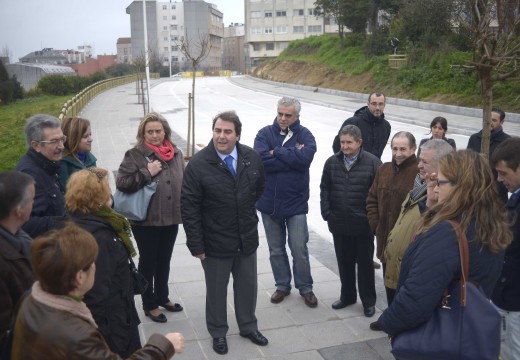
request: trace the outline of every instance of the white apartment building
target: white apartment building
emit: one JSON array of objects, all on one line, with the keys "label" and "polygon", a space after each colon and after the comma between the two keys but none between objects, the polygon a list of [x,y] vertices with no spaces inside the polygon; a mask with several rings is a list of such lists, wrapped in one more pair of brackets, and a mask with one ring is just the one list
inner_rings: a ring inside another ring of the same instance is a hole
[{"label": "white apartment building", "polygon": [[[223,14],[217,9],[216,5],[210,4],[202,0],[164,1],[150,1],[146,0],[148,43],[149,49],[159,58],[163,65],[168,65],[171,53],[172,64],[183,70],[191,70],[191,65],[180,50],[179,42],[188,38],[192,46],[193,54],[197,54],[198,39],[208,33],[212,47],[209,55],[202,63],[199,70],[219,70],[221,66],[221,42],[223,35]],[[132,54],[134,58],[144,55],[144,40],[143,5],[142,0],[135,0],[127,7],[126,12],[130,14],[132,47]]]},{"label": "white apartment building", "polygon": [[290,41],[323,34],[337,32],[337,26],[332,19],[326,19],[316,16],[314,4],[315,0],[245,0],[246,42],[248,46],[248,54],[251,66],[257,66],[263,59],[277,57],[288,45]]}]

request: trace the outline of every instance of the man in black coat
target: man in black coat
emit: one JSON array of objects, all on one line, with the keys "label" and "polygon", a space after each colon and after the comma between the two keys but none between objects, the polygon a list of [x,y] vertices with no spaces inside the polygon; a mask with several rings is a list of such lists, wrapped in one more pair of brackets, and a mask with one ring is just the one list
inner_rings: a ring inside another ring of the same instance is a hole
[{"label": "man in black coat", "polygon": [[501,359],[507,360],[512,359],[520,359],[520,237],[520,138],[509,138],[498,145],[491,158],[492,163],[498,174],[498,180],[511,194],[506,206],[513,222],[513,240],[506,250],[503,268],[492,297],[492,301],[500,308],[503,319],[502,333]]},{"label": "man in black coat", "polygon": [[359,295],[363,305],[365,316],[370,317],[375,314],[376,293],[375,288],[375,275],[372,261],[374,250],[374,239],[367,216],[366,203],[367,196],[381,162],[377,157],[361,148],[362,142],[360,129],[354,125],[347,125],[340,132],[341,152],[330,157],[325,163],[320,186],[321,212],[323,219],[328,222],[328,226],[333,236],[334,245],[337,259],[341,284],[341,291],[340,298],[332,304],[332,309],[340,309],[357,302],[356,277],[356,263]]},{"label": "man in black coat", "polygon": [[235,112],[229,111],[217,115],[213,120],[213,140],[193,157],[187,166],[184,175],[181,196],[182,219],[187,239],[187,245],[192,255],[200,259],[205,273],[206,287],[206,321],[208,330],[213,339],[213,350],[219,354],[226,354],[228,350],[226,335],[228,330],[227,317],[227,289],[230,273],[233,277],[235,314],[241,336],[249,338],[253,343],[263,346],[268,345],[268,340],[258,331],[257,320],[255,314],[257,294],[257,262],[256,253],[259,243],[257,226],[258,222],[255,204],[264,189],[265,178],[263,165],[259,154],[254,150],[238,142],[241,132],[241,122]]},{"label": "man in black coat", "polygon": [[[377,92],[373,92],[369,96],[367,105],[357,110],[353,116],[345,121],[340,128],[340,132],[346,125],[356,125],[361,131],[363,142],[363,150],[372,154],[381,159],[382,154],[389,138],[391,131],[391,125],[385,118],[383,113],[385,106],[385,98],[384,94]],[[341,148],[338,131],[338,135],[334,139],[332,147],[335,154],[339,152]]]},{"label": "man in black coat", "polygon": [[27,148],[26,154],[22,156],[16,167],[17,171],[26,173],[34,178],[36,187],[34,202],[30,219],[22,228],[33,238],[38,236],[57,226],[56,222],[62,219],[65,215],[64,196],[65,190],[59,179],[60,169],[60,162],[64,148],[65,137],[61,129],[59,119],[49,115],[38,114],[28,118],[24,129]]},{"label": "man in black coat", "polygon": [[[493,108],[491,114],[491,132],[489,150],[489,157],[490,159],[499,144],[511,137],[503,131],[503,125],[505,118],[505,112],[498,108]],[[468,143],[467,148],[475,151],[481,153],[482,130],[470,136]],[[507,190],[502,183],[496,182],[500,197],[505,202],[507,202]],[[496,180],[497,175],[496,171],[493,167],[493,173]]]}]

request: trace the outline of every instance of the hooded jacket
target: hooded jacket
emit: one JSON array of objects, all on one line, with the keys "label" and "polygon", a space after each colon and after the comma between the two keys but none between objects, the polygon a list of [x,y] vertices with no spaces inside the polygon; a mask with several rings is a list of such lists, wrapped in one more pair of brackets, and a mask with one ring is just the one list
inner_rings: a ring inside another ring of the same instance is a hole
[{"label": "hooded jacket", "polygon": [[346,120],[341,126],[337,136],[334,139],[332,147],[334,153],[340,152],[340,147],[339,133],[344,126],[349,125],[356,125],[361,131],[363,143],[363,150],[371,153],[380,159],[383,153],[385,147],[390,136],[391,129],[391,125],[385,118],[383,113],[379,118],[376,117],[369,111],[368,106],[364,106],[356,111],[353,117]]}]

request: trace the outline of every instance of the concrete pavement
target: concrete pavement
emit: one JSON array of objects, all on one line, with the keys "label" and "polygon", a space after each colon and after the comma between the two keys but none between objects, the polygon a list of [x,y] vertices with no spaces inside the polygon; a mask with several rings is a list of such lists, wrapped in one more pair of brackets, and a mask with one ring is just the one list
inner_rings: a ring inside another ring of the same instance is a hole
[{"label": "concrete pavement", "polygon": [[[270,304],[270,296],[274,290],[274,282],[270,266],[268,249],[262,224],[259,224],[260,246],[258,250],[258,285],[257,314],[259,329],[269,340],[269,345],[265,347],[256,346],[246,339],[239,337],[234,312],[231,280],[228,292],[228,319],[229,327],[228,337],[229,353],[224,356],[229,359],[296,359],[300,360],[343,359],[365,359],[369,360],[392,359],[388,340],[384,333],[371,331],[368,326],[386,306],[381,270],[377,271],[376,277],[378,293],[377,314],[372,318],[363,317],[363,309],[360,303],[340,310],[332,310],[331,305],[338,298],[340,286],[333,246],[330,240],[324,239],[311,231],[309,243],[312,273],[314,280],[314,291],[319,301],[318,308],[309,309],[295,290],[280,304]],[[199,260],[192,257],[185,245],[185,233],[180,229],[171,263],[170,286],[171,301],[182,303],[185,311],[178,313],[165,313],[169,321],[163,325],[152,322],[142,312],[140,297],[136,297],[136,304],[142,322],[140,329],[142,339],[147,339],[153,332],[164,333],[174,331],[182,332],[186,339],[185,353],[174,356],[181,359],[220,359],[225,357],[216,354],[212,349],[211,339],[205,326],[205,291],[204,274]],[[107,91],[99,95],[80,114],[91,121],[94,142],[92,151],[98,159],[98,165],[116,173],[125,152],[135,144],[135,137],[143,106],[138,104],[134,84],[127,84]],[[290,89],[291,95],[333,106],[357,107],[356,103],[343,96],[315,93],[306,90]],[[261,83],[245,77],[237,77],[230,80],[245,87],[258,87],[259,91],[269,91],[279,94],[284,92],[284,88]],[[481,123],[463,123],[467,131],[476,132]],[[186,145],[183,139],[174,133],[174,141],[184,150]],[[513,124],[518,127],[505,128],[507,132],[520,134],[520,125]],[[426,113],[427,126],[433,117]],[[415,109],[403,108],[403,114]],[[454,128],[450,119],[450,131]],[[111,184],[114,191],[114,182],[112,177]],[[406,121],[406,115],[401,120]]]}]

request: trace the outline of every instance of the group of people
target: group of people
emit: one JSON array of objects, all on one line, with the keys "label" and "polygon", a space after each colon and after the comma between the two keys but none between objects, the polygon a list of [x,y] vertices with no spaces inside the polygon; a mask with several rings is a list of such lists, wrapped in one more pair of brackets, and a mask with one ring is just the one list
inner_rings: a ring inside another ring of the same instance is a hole
[{"label": "group of people", "polygon": [[[0,342],[13,329],[13,359],[54,358],[83,351],[86,358],[108,358],[112,352],[125,359],[139,353],[142,358],[170,357],[184,349],[184,339],[181,333],[154,334],[142,348],[137,327],[140,322],[134,303],[134,284],[128,260],[136,255],[132,235],[139,251],[138,269],[150,284],[141,296],[145,315],[157,323],[168,321],[159,308],[172,312],[184,311],[182,305],[170,300],[168,285],[171,258],[179,227],[182,222],[191,254],[200,260],[206,279],[206,323],[215,353],[227,354],[227,287],[232,274],[235,315],[241,336],[262,347],[269,341],[259,330],[256,316],[257,284],[258,211],[261,217],[267,239],[274,282],[271,303],[279,304],[296,288],[308,308],[318,307],[309,260],[307,220],[310,176],[309,169],[317,149],[314,135],[300,123],[301,104],[296,98],[279,98],[275,120],[258,131],[252,148],[239,142],[243,125],[234,110],[217,114],[212,121],[212,140],[185,165],[183,153],[171,140],[172,131],[166,119],[156,112],[144,116],[137,131],[137,145],[126,152],[115,179],[117,190],[132,194],[152,182],[158,182],[144,221],[129,220],[114,210],[107,170],[97,167],[92,151],[92,131],[88,120],[80,118],[57,119],[43,114],[29,118],[25,128],[28,149],[14,172],[0,174],[0,198],[7,207],[0,209],[0,248],[14,276],[2,276],[7,306],[1,312]],[[471,150],[455,151],[455,141],[446,138],[447,120],[438,116],[431,122],[431,137],[417,144],[414,135],[405,131],[395,133],[390,142],[392,161],[383,164],[380,160],[391,133],[391,125],[384,117],[386,98],[381,92],[370,93],[367,104],[345,121],[333,143],[334,154],[324,164],[320,187],[321,213],[332,234],[341,284],[339,299],[331,305],[336,311],[357,302],[358,292],[366,318],[376,315],[376,302],[374,250],[382,264],[388,307],[369,327],[393,336],[424,322],[433,312],[449,283],[460,277],[457,238],[447,220],[457,220],[470,241],[470,280],[477,282],[504,312],[504,359],[518,358],[519,344],[518,266],[520,171],[520,138],[507,139],[501,128],[505,114],[494,108],[491,155],[488,160]],[[500,199],[497,184],[513,194],[505,205]],[[479,134],[473,135],[467,148],[480,151]],[[48,316],[54,332],[44,331]],[[81,349],[83,341],[88,341],[88,349]]]}]

